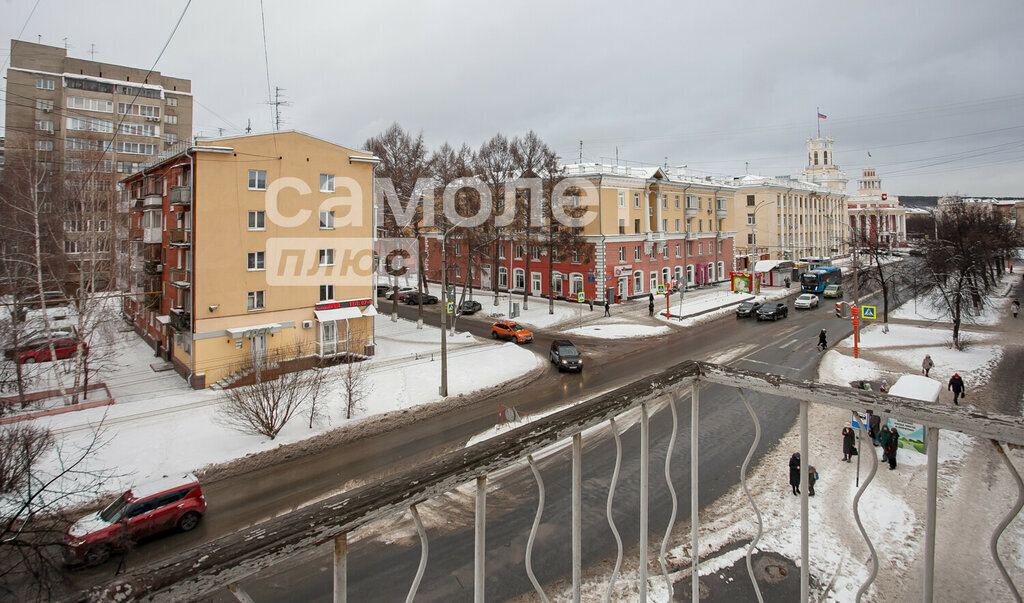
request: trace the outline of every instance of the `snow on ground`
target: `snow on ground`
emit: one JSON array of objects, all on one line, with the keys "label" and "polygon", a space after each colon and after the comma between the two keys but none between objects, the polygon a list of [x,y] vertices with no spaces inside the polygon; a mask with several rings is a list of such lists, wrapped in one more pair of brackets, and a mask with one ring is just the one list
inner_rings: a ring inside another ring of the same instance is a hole
[{"label": "snow on ground", "polygon": [[599,324],[589,325],[562,331],[567,335],[576,335],[599,338],[612,339],[646,337],[665,335],[673,330],[670,326],[654,326],[629,323],[615,323],[603,322]]},{"label": "snow on ground", "polygon": [[[67,451],[87,445],[100,423],[103,446],[88,458],[89,468],[117,468],[118,476],[104,484],[108,494],[125,489],[132,484],[174,473],[193,471],[314,436],[345,424],[345,401],[340,387],[329,385],[321,402],[327,404],[328,419],[309,429],[307,416],[295,416],[274,440],[235,431],[225,424],[218,413],[216,404],[224,395],[210,390],[193,391],[172,371],[155,373],[146,365],[153,360],[152,351],[136,337],[137,344],[118,357],[140,375],[133,385],[167,379],[172,387],[161,395],[141,399],[135,398],[111,406],[40,419],[38,423],[60,431]],[[432,326],[417,330],[414,323],[402,320],[392,324],[387,316],[378,316],[377,356],[366,362],[371,393],[350,423],[355,423],[376,414],[439,401],[440,364],[437,352],[440,331]],[[544,365],[544,360],[527,348],[508,343],[498,344],[462,333],[448,340],[453,342],[448,355],[448,388],[450,397],[465,394],[519,377]],[[338,379],[345,366],[331,368],[328,379]],[[112,386],[112,390],[129,388],[124,383]]]}]

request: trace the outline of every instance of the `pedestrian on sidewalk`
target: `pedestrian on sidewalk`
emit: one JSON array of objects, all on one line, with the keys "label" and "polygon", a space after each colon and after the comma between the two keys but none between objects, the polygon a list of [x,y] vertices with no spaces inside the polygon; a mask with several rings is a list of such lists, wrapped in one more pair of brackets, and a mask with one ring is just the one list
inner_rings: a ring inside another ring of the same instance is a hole
[{"label": "pedestrian on sidewalk", "polygon": [[855,433],[851,426],[845,426],[842,432],[843,440],[843,452],[844,456],[842,460],[846,462],[851,462],[852,456],[858,453],[857,452],[854,444],[855,440]]},{"label": "pedestrian on sidewalk", "polygon": [[882,453],[881,462],[887,462],[887,457],[888,443],[891,438],[891,431],[887,425],[882,427],[878,440],[879,445],[882,449]]},{"label": "pedestrian on sidewalk", "polygon": [[890,437],[888,441],[886,452],[890,470],[894,470],[897,465],[897,452],[899,448],[899,433],[895,425],[890,432]]},{"label": "pedestrian on sidewalk", "polygon": [[827,347],[827,336],[826,329],[823,328],[820,332],[818,338],[818,343],[816,347],[820,348],[823,352]]},{"label": "pedestrian on sidewalk", "polygon": [[604,316],[610,316],[610,299],[606,297],[604,305]]},{"label": "pedestrian on sidewalk", "polygon": [[789,480],[791,485],[793,495],[799,495],[800,475],[800,455],[798,451],[792,455],[789,462],[790,474]]},{"label": "pedestrian on sidewalk", "polygon": [[1017,319],[1020,309],[1020,302],[1015,298],[1011,304],[1011,310],[1013,318]]},{"label": "pedestrian on sidewalk", "polygon": [[947,390],[953,392],[954,396],[953,400],[955,405],[958,405],[958,398],[965,398],[965,385],[961,377],[955,372],[948,383]]},{"label": "pedestrian on sidewalk", "polygon": [[934,367],[934,363],[931,358],[930,354],[926,354],[922,363],[922,371],[926,378],[929,374],[930,369]]},{"label": "pedestrian on sidewalk", "polygon": [[652,318],[654,315],[655,306],[655,302],[653,296],[653,295],[652,295],[649,301],[649,314]]},{"label": "pedestrian on sidewalk", "polygon": [[808,465],[808,496],[815,496],[814,486],[817,480],[818,476],[816,469],[813,465]]},{"label": "pedestrian on sidewalk", "polygon": [[879,387],[879,391],[882,393],[888,393],[889,391],[889,386],[887,380],[883,378]]},{"label": "pedestrian on sidewalk", "polygon": [[593,299],[588,298],[587,301],[587,302],[589,306],[589,310],[592,312],[594,308],[593,303]]},{"label": "pedestrian on sidewalk", "polygon": [[869,428],[869,435],[872,440],[874,446],[878,446],[878,439],[880,432],[881,418],[874,414],[872,410],[867,410],[867,421]]}]

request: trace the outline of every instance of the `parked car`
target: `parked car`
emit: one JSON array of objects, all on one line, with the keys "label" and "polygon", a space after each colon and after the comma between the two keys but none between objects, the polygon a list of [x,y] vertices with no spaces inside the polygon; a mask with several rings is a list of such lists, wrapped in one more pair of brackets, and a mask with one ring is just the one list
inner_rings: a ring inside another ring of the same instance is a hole
[{"label": "parked car", "polygon": [[37,294],[29,296],[23,299],[21,303],[27,308],[34,309],[38,309],[42,308],[43,301],[49,307],[64,306],[68,305],[69,301],[66,295],[61,291],[46,291],[41,295]]},{"label": "parked car", "polygon": [[491,334],[493,339],[505,339],[519,343],[526,343],[534,341],[532,332],[513,321],[500,321],[493,324],[491,328]]},{"label": "parked car", "polygon": [[[407,304],[412,305],[418,304],[421,296],[420,292],[416,291],[412,291],[400,296],[399,300]],[[423,304],[427,305],[438,303],[438,298],[432,294],[424,293],[422,295]]]},{"label": "parked car", "polygon": [[13,360],[17,351],[33,350],[43,345],[47,345],[52,337],[55,340],[74,337],[70,329],[54,329],[48,333],[44,330],[31,333],[22,336],[16,348],[13,344],[4,350],[4,357],[9,360]]},{"label": "parked car", "polygon": [[[22,351],[17,354],[17,362],[20,364],[51,361],[55,357],[58,361],[72,357],[75,353],[79,345],[77,340],[70,338],[63,338],[53,341],[53,352],[52,356],[49,342],[44,342],[32,349],[27,349]],[[88,347],[86,343],[82,342],[81,347],[83,355],[88,353]]]},{"label": "parked car", "polygon": [[559,372],[575,370],[582,373],[583,369],[583,360],[579,351],[569,340],[553,340],[549,352],[549,360],[558,368]]},{"label": "parked car", "polygon": [[[410,292],[416,291],[415,287],[401,287],[398,289],[399,301],[401,301],[403,294]],[[394,288],[392,286],[384,295],[385,299],[391,300],[395,294]]]},{"label": "parked car", "polygon": [[471,315],[477,312],[482,310],[482,306],[479,301],[471,300],[465,300],[460,304],[459,309],[459,314],[464,315]]},{"label": "parked car", "polygon": [[140,539],[174,529],[188,532],[196,527],[206,510],[206,503],[195,475],[186,474],[133,487],[118,497],[101,511],[80,519],[67,529],[64,539],[64,549],[65,561],[70,565],[85,564],[90,566],[99,565],[108,559],[111,553],[125,550]]},{"label": "parked car", "polygon": [[776,320],[780,318],[784,318],[788,316],[788,308],[784,303],[776,302],[770,302],[762,305],[758,310],[756,315],[757,321],[766,320]]},{"label": "parked car", "polygon": [[829,284],[823,291],[823,298],[843,298],[843,290],[842,285],[836,284]]},{"label": "parked car", "polygon": [[801,309],[799,308],[807,309],[816,308],[819,304],[819,299],[817,295],[812,293],[804,293],[797,297],[794,303],[795,308]]},{"label": "parked car", "polygon": [[377,284],[376,287],[376,296],[378,297],[385,296],[389,291],[393,289],[392,285],[384,284]]},{"label": "parked car", "polygon": [[736,312],[737,318],[742,317],[749,317],[755,315],[758,309],[762,306],[763,302],[755,300],[741,302],[737,307]]}]

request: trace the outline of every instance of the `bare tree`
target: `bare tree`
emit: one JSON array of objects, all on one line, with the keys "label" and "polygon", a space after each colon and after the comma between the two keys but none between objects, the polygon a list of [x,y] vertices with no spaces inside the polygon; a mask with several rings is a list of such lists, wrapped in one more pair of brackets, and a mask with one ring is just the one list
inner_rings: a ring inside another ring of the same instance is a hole
[{"label": "bare tree", "polygon": [[226,391],[226,400],[221,404],[220,415],[228,426],[244,433],[264,435],[273,440],[292,418],[310,405],[316,406],[323,384],[324,377],[323,370],[318,367],[276,375],[280,370],[279,360],[251,359],[237,366],[239,371],[250,376],[252,383],[231,388]]},{"label": "bare tree", "polygon": [[[516,176],[516,167],[510,144],[507,138],[500,133],[483,143],[475,156],[474,172],[489,190],[491,206],[490,219],[476,229],[486,238],[498,245],[506,238],[515,215],[516,207],[506,199],[505,185]],[[494,295],[494,305],[498,306],[498,254],[494,253],[491,257],[492,286]],[[508,287],[510,294],[513,288],[513,276],[510,272]]]},{"label": "bare tree", "polygon": [[351,419],[356,412],[365,410],[362,404],[373,390],[369,376],[367,366],[359,362],[350,361],[343,367],[340,379],[341,389],[345,398],[346,419]]},{"label": "bare tree", "polygon": [[59,598],[60,588],[67,580],[60,551],[65,530],[70,521],[65,511],[69,506],[90,501],[102,490],[103,484],[114,476],[112,472],[90,469],[87,462],[103,444],[98,431],[81,447],[59,444],[48,430],[16,424],[0,426],[0,592],[5,592],[11,600],[32,600],[47,601]]},{"label": "bare tree", "polygon": [[[424,270],[424,235],[433,230],[432,217],[435,202],[430,198],[431,190],[430,171],[427,148],[423,140],[422,132],[414,136],[395,122],[384,132],[367,140],[364,146],[382,161],[376,170],[376,204],[383,209],[383,223],[379,226],[386,236],[396,238],[412,234],[416,239],[418,248],[417,281],[419,296],[418,327],[423,328],[423,294],[426,286]],[[398,286],[396,281],[392,302],[392,319],[397,320]],[[404,210],[400,215],[398,209]]]}]

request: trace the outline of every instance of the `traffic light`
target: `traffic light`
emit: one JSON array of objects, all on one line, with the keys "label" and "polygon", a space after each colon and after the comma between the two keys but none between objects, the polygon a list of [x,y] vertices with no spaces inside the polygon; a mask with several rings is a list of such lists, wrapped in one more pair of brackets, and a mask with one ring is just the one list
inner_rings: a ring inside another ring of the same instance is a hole
[{"label": "traffic light", "polygon": [[881,198],[883,201],[887,200],[887,194],[883,193],[882,192]]}]

